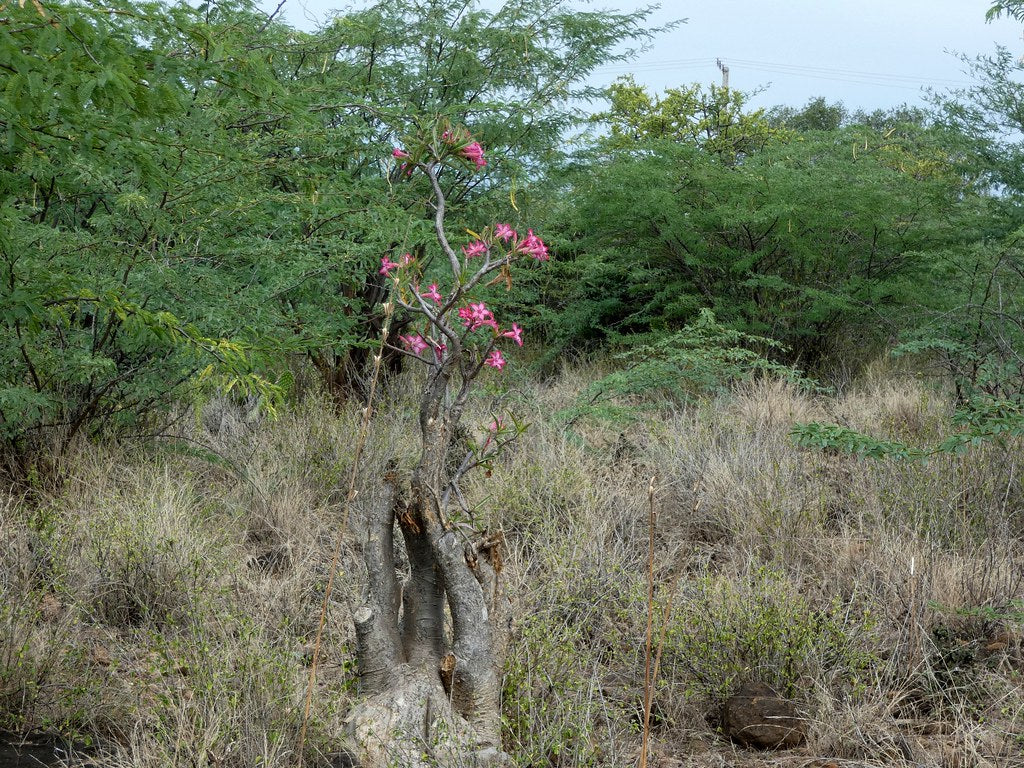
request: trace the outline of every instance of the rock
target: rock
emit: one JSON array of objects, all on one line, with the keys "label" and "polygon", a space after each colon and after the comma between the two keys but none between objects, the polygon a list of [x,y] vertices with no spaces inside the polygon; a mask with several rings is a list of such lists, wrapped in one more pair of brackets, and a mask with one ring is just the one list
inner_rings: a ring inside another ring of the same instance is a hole
[{"label": "rock", "polygon": [[726,736],[742,746],[760,749],[794,748],[803,744],[806,738],[807,722],[800,714],[793,702],[781,697],[767,685],[757,680],[742,685],[724,704],[722,715],[723,729]]},{"label": "rock", "polygon": [[489,747],[475,752],[472,757],[471,763],[474,767],[485,768],[514,768],[514,764],[509,755],[493,747]]}]

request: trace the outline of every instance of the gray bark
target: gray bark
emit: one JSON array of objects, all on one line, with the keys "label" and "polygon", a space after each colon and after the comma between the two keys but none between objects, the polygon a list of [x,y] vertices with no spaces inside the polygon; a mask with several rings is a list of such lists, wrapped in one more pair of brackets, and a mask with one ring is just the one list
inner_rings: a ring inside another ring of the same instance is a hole
[{"label": "gray bark", "polygon": [[428,542],[411,518],[402,521],[402,531],[410,566],[410,576],[403,590],[402,640],[406,657],[411,663],[428,663],[441,659],[444,652],[444,615],[445,595],[442,576],[435,564]]},{"label": "gray bark", "polygon": [[404,661],[397,623],[399,600],[399,588],[394,559],[394,509],[399,497],[394,479],[386,483],[382,499],[368,508],[362,552],[367,575],[366,593],[362,604],[353,615],[356,632],[360,690],[369,693],[375,693],[387,688],[392,670]]},{"label": "gray bark", "polygon": [[396,678],[389,690],[363,700],[347,717],[346,726],[362,768],[439,768],[512,768],[511,760],[497,748],[473,748],[479,740],[468,723],[454,712],[438,678],[423,669],[406,666],[396,670]]},{"label": "gray bark", "polygon": [[[361,702],[349,715],[347,728],[350,744],[362,768],[500,766],[512,765],[508,756],[500,750],[500,664],[501,632],[494,632],[497,575],[492,563],[496,542],[475,547],[444,523],[434,484],[424,483],[423,463],[413,475],[407,504],[395,478],[388,478],[385,492],[365,515],[362,553],[368,579],[364,600],[353,616],[356,630]],[[394,531],[396,524],[401,532],[411,573],[401,589],[396,570]],[[445,637],[445,605],[452,618],[451,640]],[[442,463],[445,455],[438,451],[424,454]]]}]

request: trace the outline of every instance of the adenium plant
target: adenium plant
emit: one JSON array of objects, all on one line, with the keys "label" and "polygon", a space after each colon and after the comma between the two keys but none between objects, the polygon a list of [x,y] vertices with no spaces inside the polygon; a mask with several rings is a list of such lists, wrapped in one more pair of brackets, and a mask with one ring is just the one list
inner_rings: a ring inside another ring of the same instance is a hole
[{"label": "adenium plant", "polygon": [[[525,330],[514,319],[501,317],[481,298],[482,288],[497,281],[511,287],[513,265],[549,260],[547,245],[530,229],[524,234],[505,222],[492,223],[454,245],[445,227],[445,196],[438,177],[445,165],[454,164],[475,173],[487,166],[484,149],[466,130],[441,122],[391,153],[400,180],[422,174],[429,180],[434,227],[443,269],[430,268],[411,254],[382,256],[378,271],[392,286],[385,305],[384,343],[427,369],[419,407],[420,454],[406,486],[398,467],[388,475],[389,496],[369,510],[363,552],[368,584],[364,602],[354,613],[361,689],[366,697],[348,721],[363,766],[447,764],[441,754],[471,754],[475,765],[510,765],[501,747],[499,710],[502,628],[500,535],[455,524],[451,512],[454,506],[470,511],[458,485],[466,473],[479,466],[488,470],[494,458],[525,429],[511,414],[495,415],[483,429],[484,437],[453,457],[457,430],[475,382],[483,375],[501,375],[507,366],[506,353],[525,344]],[[404,539],[409,576],[401,585],[397,578],[393,536],[396,527]],[[404,332],[393,339],[388,336],[392,318],[402,310],[410,316]],[[451,617],[451,634],[446,631],[446,604]]]}]

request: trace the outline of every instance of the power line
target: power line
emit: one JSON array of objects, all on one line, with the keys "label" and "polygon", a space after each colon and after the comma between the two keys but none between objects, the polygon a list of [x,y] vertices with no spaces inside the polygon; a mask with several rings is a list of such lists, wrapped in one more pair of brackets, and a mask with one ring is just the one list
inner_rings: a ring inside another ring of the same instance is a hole
[{"label": "power line", "polygon": [[644,63],[640,62],[633,64],[619,64],[611,65],[595,68],[594,73],[628,70],[633,70],[642,69],[650,67],[686,67],[710,64],[714,63],[715,57],[705,57],[703,58],[668,60],[657,62]]},{"label": "power line", "polygon": [[[924,86],[950,87],[971,85],[972,81],[932,77],[923,77],[837,68],[789,64],[740,59],[729,59],[743,69],[840,82],[915,90]],[[634,73],[649,73],[710,67],[716,60],[710,57],[698,59],[663,60],[658,62],[603,67],[595,70],[593,74]]]},{"label": "power line", "polygon": [[968,84],[966,81],[945,78],[919,77],[913,76],[826,67],[801,65],[753,60],[731,59],[733,61],[753,66],[772,67],[790,69],[797,71],[811,71],[826,74],[834,74],[844,76],[853,76],[919,82],[927,81],[932,82],[947,82],[951,84]]}]

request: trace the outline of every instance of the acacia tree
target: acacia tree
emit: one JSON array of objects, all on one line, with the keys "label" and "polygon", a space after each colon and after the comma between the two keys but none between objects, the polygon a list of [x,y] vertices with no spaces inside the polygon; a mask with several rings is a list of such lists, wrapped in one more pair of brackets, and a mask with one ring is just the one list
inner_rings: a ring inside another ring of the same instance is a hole
[{"label": "acacia tree", "polygon": [[687,139],[643,139],[630,144],[621,137],[589,167],[571,179],[573,184],[560,226],[567,240],[561,249],[562,293],[550,301],[550,327],[568,343],[618,342],[624,337],[678,331],[694,320],[700,310],[709,307],[726,326],[782,342],[802,364],[818,364],[850,340],[880,344],[913,307],[923,278],[934,266],[929,254],[964,243],[971,235],[962,222],[972,219],[977,194],[972,180],[960,174],[961,143],[957,134],[932,126],[902,125],[882,131],[859,125],[790,137],[783,131],[737,161]]},{"label": "acacia tree", "polygon": [[[427,368],[419,405],[420,455],[406,486],[397,471],[387,477],[388,492],[366,515],[362,553],[367,575],[366,599],[354,614],[360,686],[365,698],[350,716],[351,733],[363,766],[448,764],[457,757],[485,765],[506,765],[509,759],[500,749],[501,588],[500,536],[466,534],[466,527],[454,525],[449,509],[456,505],[469,512],[459,484],[467,472],[487,463],[523,430],[514,417],[494,417],[481,444],[470,443],[463,456],[452,456],[462,417],[477,379],[488,367],[501,372],[506,362],[498,343],[523,345],[523,330],[516,322],[504,328],[484,302],[471,300],[490,274],[511,286],[511,264],[527,256],[539,261],[549,260],[546,244],[530,230],[524,237],[505,222],[490,226],[457,252],[445,228],[446,200],[441,180],[444,167],[487,165],[480,144],[442,119],[394,154],[403,178],[419,173],[429,181],[434,230],[446,276],[425,286],[424,264],[412,254],[381,260],[380,273],[392,281],[383,332],[386,345]],[[395,526],[401,533],[411,574],[403,585],[396,576]],[[390,321],[400,308],[409,315],[408,331],[390,344]],[[452,619],[450,638],[446,632],[446,605]]]},{"label": "acacia tree", "polygon": [[[51,446],[87,436],[158,431],[168,405],[195,396],[199,376],[212,361],[223,376],[206,376],[201,383],[278,381],[286,390],[294,358],[307,355],[331,390],[360,393],[361,362],[378,334],[382,282],[373,272],[379,253],[400,248],[421,254],[429,250],[432,234],[418,195],[398,196],[378,160],[401,115],[434,113],[472,124],[501,164],[485,178],[453,170],[442,180],[454,221],[464,223],[498,207],[510,175],[521,181],[559,156],[560,137],[577,116],[573,103],[593,68],[617,59],[619,42],[645,36],[648,13],[575,13],[566,0],[509,0],[494,12],[466,3],[390,0],[338,16],[315,33],[303,33],[267,17],[253,0],[224,0],[214,3],[44,0],[40,3],[8,3],[0,27],[0,136],[0,423],[0,464],[9,456],[21,475]],[[213,349],[222,338],[235,350]]]},{"label": "acacia tree", "polygon": [[746,106],[749,96],[742,91],[711,85],[706,92],[701,84],[666,89],[664,96],[652,95],[630,75],[617,79],[607,90],[610,109],[593,117],[591,121],[604,123],[610,128],[610,135],[602,140],[603,147],[635,149],[638,142],[665,140],[693,145],[730,163],[735,163],[745,155],[760,149],[784,132],[769,121],[765,109],[748,110]]},{"label": "acacia tree", "polygon": [[[628,12],[582,11],[567,0],[505,0],[485,5],[477,0],[453,3],[440,0],[380,0],[329,21],[303,48],[301,59],[289,59],[321,99],[312,107],[325,123],[340,126],[327,145],[345,147],[331,155],[336,166],[322,168],[323,201],[330,200],[329,186],[338,176],[379,181],[375,151],[381,142],[392,143],[396,125],[405,115],[441,115],[455,123],[472,122],[475,136],[488,147],[489,155],[498,160],[484,177],[450,167],[441,182],[453,227],[465,226],[502,208],[508,187],[514,187],[521,203],[530,204],[530,181],[564,161],[564,138],[581,120],[580,104],[596,95],[596,89],[584,83],[596,67],[627,59],[633,53],[622,44],[649,38],[660,29],[645,27],[651,7]],[[323,344],[309,354],[331,388],[366,396],[366,359],[379,330],[381,292],[373,279],[345,287],[353,300],[358,343]],[[421,255],[429,251],[432,237],[424,219],[397,218],[409,227],[391,246]],[[352,218],[327,210],[310,223],[313,229],[342,230]],[[415,217],[423,208],[417,195],[398,200]],[[349,150],[352,132],[371,136],[362,146]]]}]

